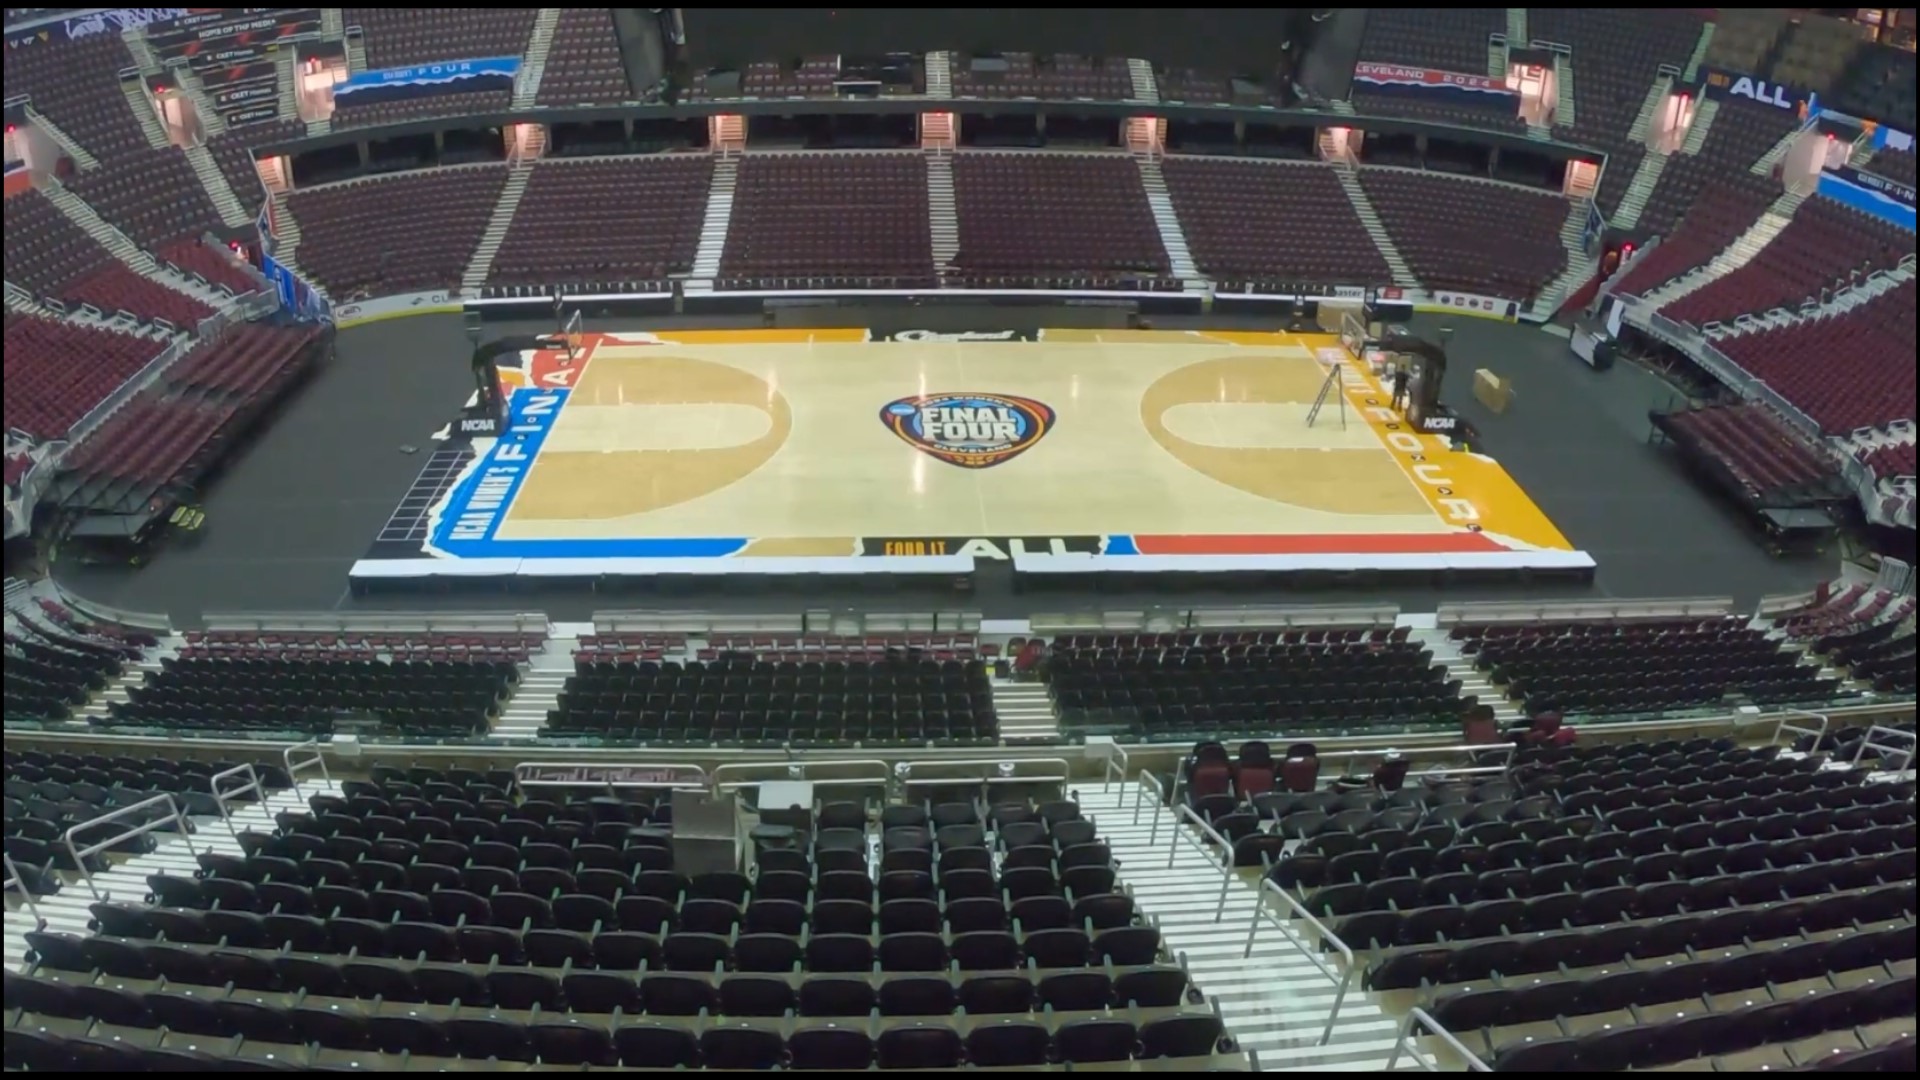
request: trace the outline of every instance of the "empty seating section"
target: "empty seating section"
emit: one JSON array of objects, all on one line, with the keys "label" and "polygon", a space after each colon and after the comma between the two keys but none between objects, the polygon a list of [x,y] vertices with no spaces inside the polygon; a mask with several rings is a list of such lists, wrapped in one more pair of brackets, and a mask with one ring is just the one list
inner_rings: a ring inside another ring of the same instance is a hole
[{"label": "empty seating section", "polygon": [[1686,441],[1730,472],[1740,483],[1750,498],[1763,501],[1775,497],[1797,498],[1812,494],[1837,475],[1835,463],[1760,405],[1741,403],[1714,406],[1668,414],[1666,429],[1674,438]]},{"label": "empty seating section", "polygon": [[1129,156],[973,152],[955,155],[953,169],[960,244],[953,271],[967,284],[1034,283],[1041,287],[1150,287],[1168,280],[1170,264],[1150,209],[1137,165]]},{"label": "empty seating section", "polygon": [[1895,267],[1902,255],[1914,252],[1914,234],[1874,220],[1832,200],[1816,197],[1803,204],[1785,229],[1744,266],[1663,308],[1663,314],[1678,321],[1702,326],[1780,307],[1797,309],[1803,301],[1820,299],[1822,291],[1842,288],[1858,276]]},{"label": "empty seating section", "polygon": [[1638,225],[1648,233],[1671,237],[1673,225],[1687,215],[1697,212],[1702,199],[1733,193],[1766,193],[1769,201],[1782,193],[1778,180],[1751,175],[1749,168],[1797,125],[1796,113],[1724,97],[1720,101],[1699,154],[1671,154]]},{"label": "empty seating section", "polygon": [[368,70],[382,70],[448,61],[523,56],[539,9],[513,8],[346,8],[341,11],[345,26],[362,28]]},{"label": "empty seating section", "polygon": [[486,732],[491,717],[518,679],[518,669],[543,635],[493,634],[391,636],[358,634],[213,632],[190,632],[187,646],[129,691],[130,701],[112,704],[105,723],[114,726],[212,731],[329,732],[339,717],[376,722],[382,730],[411,737],[469,737]]},{"label": "empty seating section", "polygon": [[249,402],[266,395],[294,374],[305,349],[320,336],[320,329],[309,326],[283,327],[263,324],[238,324],[225,330],[217,340],[204,341],[166,371],[166,380],[177,388],[226,395],[239,402]]},{"label": "empty seating section", "polygon": [[1360,169],[1358,176],[1373,205],[1413,272],[1427,287],[1526,300],[1564,269],[1567,255],[1559,234],[1570,207],[1564,196],[1502,184],[1429,175],[1404,169]]},{"label": "empty seating section", "polygon": [[[1506,31],[1506,9],[1409,9],[1369,8],[1357,58],[1362,61],[1389,63],[1478,76],[1487,72],[1489,35]],[[1356,83],[1351,100],[1362,113],[1404,117],[1508,131],[1524,130],[1512,102],[1483,105],[1443,104],[1390,93],[1372,92]]]},{"label": "empty seating section", "polygon": [[1717,10],[1714,18],[1715,30],[1703,63],[1728,71],[1743,72],[1757,72],[1763,69],[1766,60],[1786,26],[1785,12],[1780,9],[1753,9],[1726,8]]},{"label": "empty seating section", "polygon": [[212,443],[238,412],[235,405],[170,397],[158,392],[140,395],[116,410],[95,433],[61,461],[61,471],[105,484],[123,484],[132,488],[147,489],[167,483],[186,470]]},{"label": "empty seating section", "polygon": [[9,313],[5,328],[5,363],[4,402],[5,426],[44,439],[64,438],[71,426],[158,355],[163,346],[155,341],[97,328]]},{"label": "empty seating section", "polygon": [[1277,165],[1204,158],[1168,157],[1161,164],[1173,205],[1198,269],[1228,290],[1280,291],[1299,284],[1389,284],[1391,273],[1329,165]]},{"label": "empty seating section", "polygon": [[[218,815],[210,789],[211,776],[239,764],[232,761],[173,762],[155,758],[111,757],[95,754],[24,752],[5,752],[5,851],[21,873],[24,889],[38,896],[57,894],[65,887],[61,875],[79,872],[62,839],[67,830],[162,794],[170,795],[184,812],[197,815]],[[76,846],[88,846],[137,824],[168,819],[165,807],[155,807],[76,833]],[[151,853],[159,843],[153,833],[118,843],[107,850],[122,857]],[[263,785],[273,791],[288,787],[285,771],[278,765],[251,761]],[[111,865],[106,853],[84,857],[88,869],[97,873]],[[18,1007],[11,968],[5,992],[9,1010]],[[14,1031],[7,1030],[7,1067],[18,1068],[12,1052]],[[174,831],[173,824],[162,825],[161,834]]]},{"label": "empty seating section", "polygon": [[305,127],[303,122],[295,120],[281,121],[277,120],[267,124],[251,125],[209,138],[206,145],[241,204],[251,213],[264,201],[265,195],[251,149],[296,140],[304,135]]},{"label": "empty seating section", "polygon": [[[560,1066],[844,1069],[990,1067],[1209,1058],[1224,1044],[1225,1031],[1117,884],[1111,853],[1073,802],[892,804],[828,803],[815,807],[816,831],[756,849],[751,871],[677,869],[670,802],[519,793],[508,774],[375,767],[372,778],[310,799],[311,812],[280,814],[273,834],[246,833],[241,856],[202,854],[197,876],[151,875],[147,898],[93,904],[98,935],[29,934],[31,969],[8,975],[7,1001],[27,1014],[8,1030],[8,1062],[35,1067],[180,1059],[160,1032],[244,1037],[222,1051],[243,1062],[270,1058],[322,1067],[445,1067],[455,1058]],[[109,1020],[113,1042],[73,1021],[98,1015]]]},{"label": "empty seating section", "polygon": [[479,90],[422,97],[361,103],[350,97],[339,100],[332,118],[335,126],[345,128],[394,124],[453,116],[482,116],[505,113],[511,104],[511,93],[504,90]]},{"label": "empty seating section", "polygon": [[[489,284],[547,287],[564,282],[571,292],[624,291],[629,283],[662,283],[670,274],[689,272],[698,246],[713,170],[712,158],[702,155],[543,163],[536,166],[493,264]],[[600,212],[609,205],[621,206],[621,213],[609,215]]]},{"label": "empty seating section", "polygon": [[143,319],[162,319],[181,329],[192,329],[198,322],[214,313],[213,308],[197,299],[169,288],[133,270],[117,260],[109,260],[95,270],[60,289],[61,299],[92,305],[106,312],[127,311]]},{"label": "empty seating section", "polygon": [[1640,295],[1711,261],[1756,223],[1779,193],[1776,185],[1740,172],[1732,175],[1703,173],[1704,187],[1676,228],[1664,233],[1662,243],[1643,254],[1611,288],[1623,295]]},{"label": "empty seating section", "polygon": [[1342,629],[1160,634],[1075,635],[1054,640],[1041,668],[1065,729],[1084,732],[1114,732],[1155,741],[1189,741],[1197,737],[1263,737],[1276,731],[1309,734],[1392,725],[1456,724],[1467,703],[1428,651],[1399,630]]},{"label": "empty seating section", "polygon": [[1473,8],[1421,9],[1369,8],[1357,58],[1363,61],[1383,62],[1465,74],[1485,74],[1487,67],[1489,36],[1507,31],[1506,9]]},{"label": "empty seating section", "polygon": [[243,270],[229,253],[221,249],[212,248],[194,237],[156,248],[155,254],[157,258],[183,272],[198,276],[210,284],[238,295],[257,291],[265,286],[248,270]]},{"label": "empty seating section", "polygon": [[1843,314],[1721,339],[1717,345],[1744,370],[1762,380],[1808,414],[1826,432],[1836,434],[1915,418],[1915,284],[1910,280],[1899,287]]},{"label": "empty seating section", "polygon": [[1527,124],[1518,116],[1516,100],[1489,97],[1484,101],[1434,101],[1411,96],[1377,91],[1355,84],[1350,101],[1361,114],[1392,117],[1515,134],[1524,133]]},{"label": "empty seating section", "polygon": [[[1876,693],[1913,694],[1916,683],[1916,633],[1911,621],[1916,606],[1912,597],[1895,598],[1891,593],[1879,592],[1866,602],[1851,607],[1841,604],[1839,613],[1814,612],[1811,620],[1788,628],[1797,639],[1810,642],[1812,649],[1835,667],[1846,669],[1852,678],[1870,684]],[[1912,470],[1910,446],[1908,469]]]},{"label": "empty seating section", "polygon": [[[1366,985],[1390,999],[1415,1001],[1498,1071],[1611,1071],[1673,1065],[1732,1071],[1788,1067],[1843,1056],[1857,1067],[1890,1043],[1910,1050],[1914,1003],[1914,841],[1911,784],[1864,783],[1864,773],[1822,769],[1823,755],[1785,756],[1698,739],[1524,754],[1508,776],[1382,792],[1286,794],[1256,797],[1255,811],[1308,838],[1269,874],[1369,958]],[[1413,823],[1365,834],[1368,813]]]},{"label": "empty seating section", "polygon": [[[771,98],[832,97],[836,95],[835,82],[840,73],[842,59],[837,55],[816,55],[802,58],[795,64],[784,61],[759,61],[747,64],[739,74],[738,96],[750,98]],[[737,96],[731,92],[723,92],[709,73],[701,73],[695,77],[694,95],[696,100]]]},{"label": "empty seating section", "polygon": [[1612,215],[1625,194],[1645,150],[1626,138],[1662,63],[1684,69],[1701,33],[1702,19],[1696,11],[1684,9],[1529,8],[1527,27],[1532,40],[1571,46],[1576,141],[1604,150],[1610,156],[1596,200],[1605,215]]},{"label": "empty seating section", "polygon": [[301,227],[300,263],[337,301],[455,287],[476,248],[507,178],[507,170],[495,165],[440,169],[298,191],[288,197],[288,207]]},{"label": "empty seating section", "polygon": [[1162,101],[1199,105],[1229,104],[1232,100],[1231,83],[1218,72],[1204,71],[1187,68],[1156,69],[1155,78],[1157,93]]},{"label": "empty seating section", "polygon": [[150,249],[182,237],[194,237],[222,227],[221,219],[181,150],[171,147],[159,149],[142,149],[122,155],[110,166],[80,174],[69,186],[111,224],[117,227],[138,245]]},{"label": "empty seating section", "polygon": [[1725,707],[1730,696],[1768,707],[1856,696],[1790,652],[1739,617],[1605,622],[1541,623],[1455,627],[1450,634],[1464,653],[1531,716],[1547,712],[1595,716]]},{"label": "empty seating section", "polygon": [[1916,446],[1912,443],[1904,443],[1876,447],[1862,455],[1862,459],[1876,476],[1885,478],[1900,477],[1914,477],[1916,473]]},{"label": "empty seating section", "polygon": [[1885,45],[1869,44],[1863,46],[1854,54],[1838,82],[1834,97],[1835,107],[1851,115],[1873,118],[1903,131],[1913,132],[1916,120],[1916,62],[1914,51]]},{"label": "empty seating section", "polygon": [[1775,83],[1807,88],[1823,96],[1828,94],[1869,31],[1860,23],[1820,14],[1806,13],[1791,20],[1784,36],[1776,46],[1777,54],[1768,75]]},{"label": "empty seating section", "polygon": [[[154,641],[149,637],[124,635],[98,629],[59,606],[26,605],[17,613],[9,612],[10,623],[5,633],[5,714],[8,720],[64,720],[75,714],[93,692],[102,690]],[[14,816],[10,808],[7,817],[10,824]]]},{"label": "empty seating section", "polygon": [[984,663],[965,649],[875,645],[847,642],[790,650],[743,640],[714,648],[693,660],[659,659],[657,650],[582,652],[545,730],[556,735],[583,735],[660,745],[728,745],[770,746],[991,744],[998,735]]},{"label": "empty seating section", "polygon": [[1018,98],[1119,100],[1133,97],[1133,86],[1126,58],[1120,57],[1091,58],[1072,54],[1037,56],[1031,53],[1007,53],[971,58],[956,53],[952,58],[951,83],[955,98],[1014,99]]},{"label": "empty seating section", "polygon": [[27,191],[4,200],[5,250],[5,280],[37,293],[56,296],[62,287],[111,261],[113,257],[39,191]]},{"label": "empty seating section", "polygon": [[1882,149],[1874,153],[1864,170],[1912,187],[1916,186],[1916,156],[1913,150],[1901,151]]},{"label": "empty seating section", "polygon": [[634,99],[621,54],[610,9],[561,9],[554,31],[535,103],[541,106],[614,103]]},{"label": "empty seating section", "polygon": [[9,49],[4,71],[5,93],[9,99],[28,94],[30,106],[104,163],[145,150],[147,143],[119,83],[118,73],[132,64],[132,58],[117,33],[103,33],[79,40]]},{"label": "empty seating section", "polygon": [[929,227],[926,163],[919,153],[842,153],[752,155],[742,160],[720,273],[734,288],[862,286],[897,288],[937,286]]}]

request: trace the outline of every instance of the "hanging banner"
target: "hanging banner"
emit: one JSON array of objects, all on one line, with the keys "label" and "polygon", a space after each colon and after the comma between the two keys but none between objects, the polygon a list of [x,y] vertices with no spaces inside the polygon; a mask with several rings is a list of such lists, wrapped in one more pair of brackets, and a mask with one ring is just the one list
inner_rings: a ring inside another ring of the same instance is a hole
[{"label": "hanging banner", "polygon": [[351,98],[355,102],[395,100],[408,97],[493,89],[510,89],[521,64],[519,56],[464,60],[363,72],[335,86],[335,99]]},{"label": "hanging banner", "polygon": [[7,32],[6,39],[9,48],[61,41],[76,41],[169,21],[189,14],[189,9],[167,8],[133,8],[98,11],[21,30]]},{"label": "hanging banner", "polygon": [[1353,82],[1356,86],[1373,91],[1468,103],[1510,105],[1517,107],[1518,94],[1502,81],[1480,74],[1459,73],[1419,67],[1362,61],[1354,66]]},{"label": "hanging banner", "polygon": [[1877,219],[1911,232],[1916,230],[1916,211],[1913,189],[1882,178],[1844,167],[1822,174],[1818,182],[1818,193]]},{"label": "hanging banner", "polygon": [[1813,97],[1812,92],[1780,83],[1774,83],[1730,70],[1703,66],[1700,70],[1700,83],[1703,96],[1715,99],[1734,99],[1748,101],[1786,111],[1797,111],[1808,105]]}]

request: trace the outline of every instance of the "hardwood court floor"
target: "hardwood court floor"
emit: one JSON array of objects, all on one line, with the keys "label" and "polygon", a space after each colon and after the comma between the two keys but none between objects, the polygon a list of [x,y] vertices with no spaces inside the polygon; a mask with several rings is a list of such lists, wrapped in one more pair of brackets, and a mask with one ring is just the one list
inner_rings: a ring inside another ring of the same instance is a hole
[{"label": "hardwood court floor", "polygon": [[[866,342],[862,331],[751,331],[601,336],[577,370],[493,539],[506,542],[635,538],[742,538],[741,555],[847,555],[866,537],[1237,537],[1201,551],[1458,551],[1448,538],[1483,533],[1503,547],[1566,550],[1569,544],[1495,463],[1400,429],[1378,386],[1352,366],[1346,367],[1346,421],[1331,398],[1312,427],[1305,421],[1339,343],[1331,336],[1245,333],[1048,331],[1040,342]],[[1021,431],[1022,448],[987,467],[963,467],[896,431],[892,416],[911,426],[941,394],[966,399],[961,408],[989,405]]]}]

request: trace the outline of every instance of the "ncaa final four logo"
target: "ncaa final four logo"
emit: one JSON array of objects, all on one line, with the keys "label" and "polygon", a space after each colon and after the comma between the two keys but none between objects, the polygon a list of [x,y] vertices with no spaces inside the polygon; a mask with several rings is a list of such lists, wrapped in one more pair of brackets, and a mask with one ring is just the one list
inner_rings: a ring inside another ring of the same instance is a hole
[{"label": "ncaa final four logo", "polygon": [[968,469],[983,469],[1008,461],[1036,444],[1053,426],[1056,414],[1049,406],[1031,399],[988,394],[938,394],[903,398],[883,406],[880,416],[883,423],[904,441],[932,457]]}]

